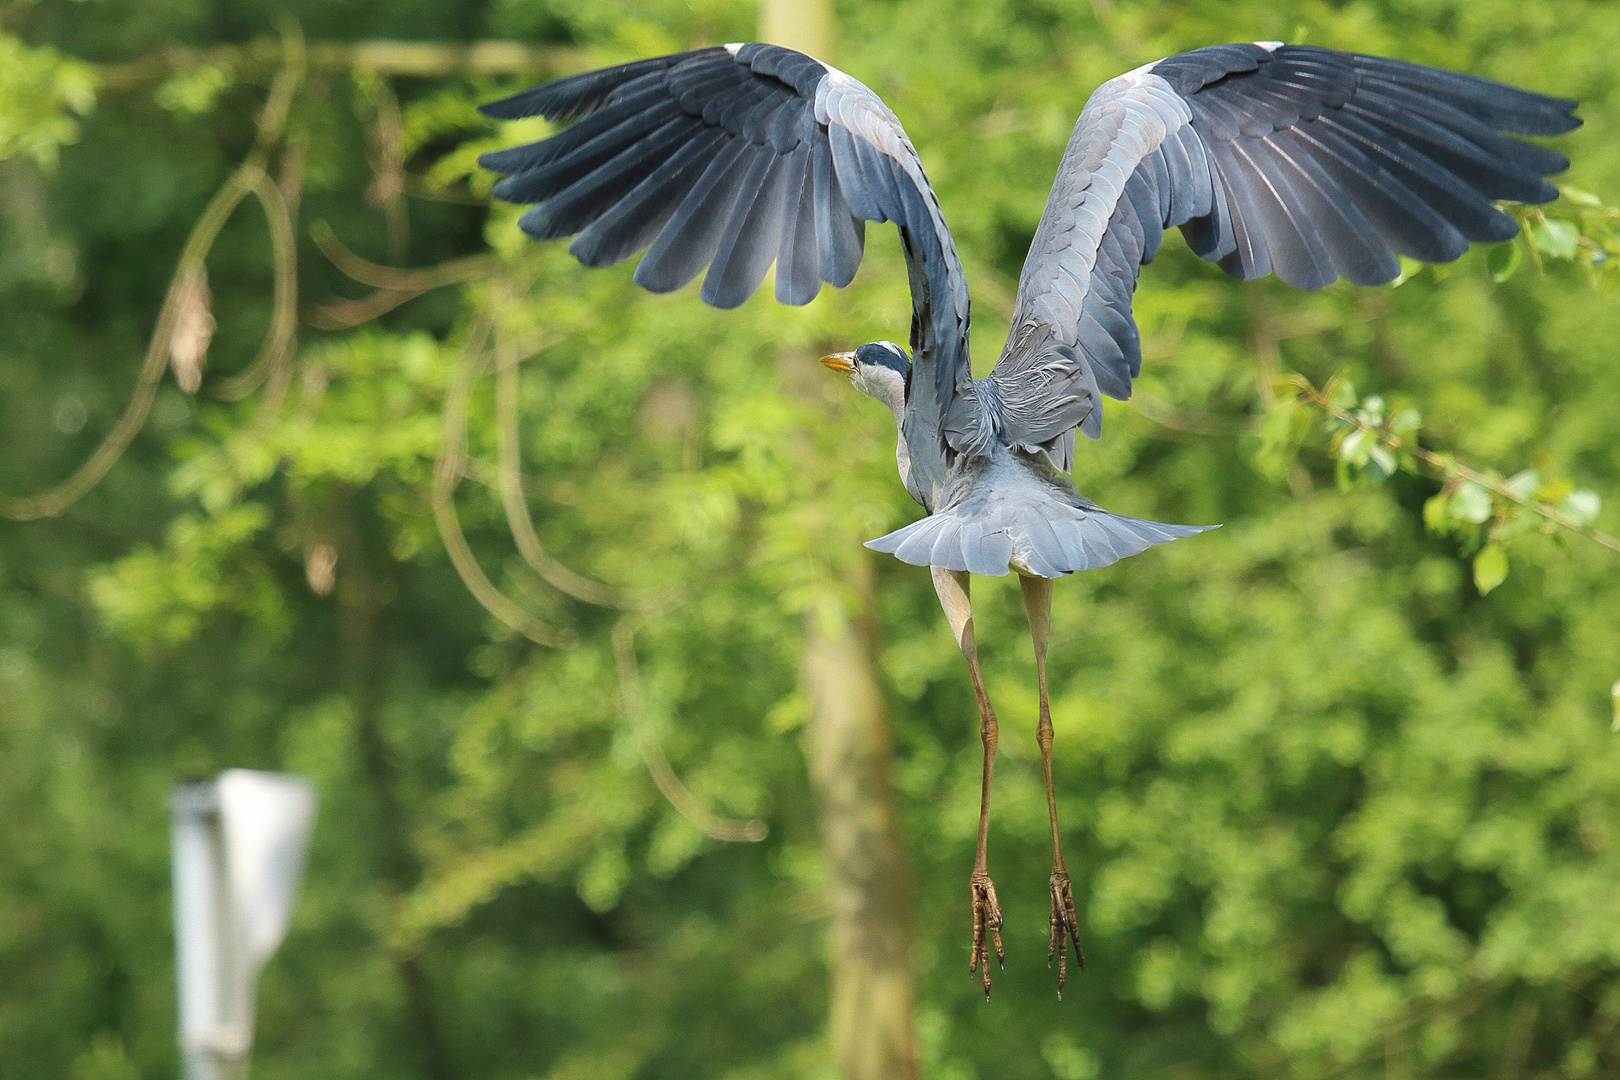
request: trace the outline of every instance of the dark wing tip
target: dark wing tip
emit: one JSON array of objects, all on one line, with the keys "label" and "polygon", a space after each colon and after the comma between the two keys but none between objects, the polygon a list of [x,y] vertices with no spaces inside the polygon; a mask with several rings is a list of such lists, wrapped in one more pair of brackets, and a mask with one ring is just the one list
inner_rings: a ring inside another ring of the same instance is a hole
[{"label": "dark wing tip", "polygon": [[555,122],[578,119],[600,108],[614,92],[625,84],[650,73],[663,70],[681,62],[727,52],[723,46],[655,57],[559,78],[534,86],[505,98],[479,105],[479,112],[490,118],[500,120],[522,119],[538,115]]}]

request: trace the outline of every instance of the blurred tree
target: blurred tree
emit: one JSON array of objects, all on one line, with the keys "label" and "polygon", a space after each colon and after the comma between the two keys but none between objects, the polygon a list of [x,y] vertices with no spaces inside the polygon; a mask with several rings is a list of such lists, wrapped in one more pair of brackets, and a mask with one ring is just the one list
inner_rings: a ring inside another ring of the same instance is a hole
[{"label": "blurred tree", "polygon": [[[741,1077],[833,1074],[825,939],[837,900],[802,748],[815,743],[805,629],[830,580],[863,582],[849,537],[876,535],[914,512],[894,481],[885,416],[814,367],[818,346],[897,336],[910,311],[896,242],[876,228],[856,286],[789,311],[762,295],[732,314],[635,290],[628,271],[583,273],[559,246],[524,243],[470,165],[477,151],[544,129],[494,131],[472,106],[520,83],[588,65],[754,35],[757,9],[746,0],[288,4],[308,47],[257,4],[0,3],[0,395],[7,494],[34,499],[90,461],[137,391],[151,404],[101,481],[51,515],[0,530],[0,1025],[0,1076],[154,1076],[175,1070],[164,795],[175,779],[233,765],[301,770],[320,784],[323,803],[304,904],[263,986],[256,1076]],[[1071,123],[1091,86],[1154,57],[1210,41],[1285,38],[1445,64],[1583,99],[1588,126],[1562,143],[1599,207],[1553,207],[1509,264],[1484,251],[1378,291],[1233,285],[1170,242],[1137,294],[1147,359],[1138,397],[1079,458],[1079,487],[1112,509],[1228,528],[1069,583],[1054,610],[1052,679],[1060,791],[1090,965],[1058,1006],[1045,970],[1044,805],[1033,746],[1033,658],[1022,653],[1016,589],[984,583],[985,661],[1007,729],[994,828],[1010,963],[988,1008],[968,978],[960,877],[972,847],[978,776],[971,703],[924,575],[886,560],[867,564],[905,846],[916,869],[916,1064],[933,1077],[1596,1076],[1620,1072],[1619,763],[1608,694],[1620,667],[1614,554],[1562,527],[1549,536],[1488,486],[1485,509],[1446,473],[1383,468],[1359,421],[1613,535],[1620,395],[1605,235],[1620,157],[1613,66],[1620,14],[1597,0],[1355,0],[1347,3],[895,0],[839,6],[839,58],[903,116],[939,190],[977,291],[981,359],[995,355],[1019,265]],[[1322,406],[1277,390],[1287,374],[1357,393]],[[188,326],[190,395],[164,377],[182,313]],[[1495,544],[1512,571],[1484,597],[1475,557]],[[771,827],[759,844],[716,844],[757,816]],[[285,313],[294,271],[301,317],[294,344]]]}]

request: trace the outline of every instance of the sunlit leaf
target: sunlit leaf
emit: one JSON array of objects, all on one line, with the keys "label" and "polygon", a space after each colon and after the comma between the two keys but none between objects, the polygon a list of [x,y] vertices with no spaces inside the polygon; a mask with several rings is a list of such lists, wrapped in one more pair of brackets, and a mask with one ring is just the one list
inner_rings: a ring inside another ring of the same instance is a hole
[{"label": "sunlit leaf", "polygon": [[1558,185],[1558,190],[1561,197],[1570,202],[1583,207],[1600,208],[1604,205],[1600,197],[1590,192],[1568,185]]},{"label": "sunlit leaf", "polygon": [[1452,495],[1450,502],[1450,513],[1456,519],[1474,524],[1481,524],[1491,517],[1493,510],[1493,503],[1490,493],[1482,487],[1470,481],[1464,481]]},{"label": "sunlit leaf", "polygon": [[1505,486],[1515,494],[1522,498],[1529,499],[1534,495],[1540,486],[1541,480],[1539,472],[1535,470],[1523,470],[1511,477],[1505,482]]},{"label": "sunlit leaf", "polygon": [[1473,564],[1473,574],[1476,587],[1482,596],[1496,589],[1506,578],[1508,573],[1508,559],[1502,546],[1494,543],[1487,546],[1476,555]]},{"label": "sunlit leaf", "polygon": [[1424,269],[1426,264],[1420,261],[1401,255],[1399,259],[1401,269],[1399,274],[1391,283],[1391,288],[1398,288]]},{"label": "sunlit leaf", "polygon": [[1340,379],[1334,382],[1329,397],[1330,405],[1335,408],[1346,410],[1353,408],[1358,400],[1354,384],[1347,379]]},{"label": "sunlit leaf", "polygon": [[158,86],[154,94],[154,100],[167,111],[192,115],[202,115],[212,111],[221,94],[235,82],[235,72],[229,65],[204,65],[190,70],[178,72]]},{"label": "sunlit leaf", "polygon": [[1602,508],[1602,500],[1598,493],[1587,489],[1578,489],[1569,493],[1562,501],[1559,507],[1561,512],[1578,523],[1584,525],[1596,519]]},{"label": "sunlit leaf", "polygon": [[1440,534],[1449,533],[1452,520],[1449,507],[1450,494],[1443,491],[1426,500],[1423,509],[1424,524],[1429,531]]},{"label": "sunlit leaf", "polygon": [[1573,223],[1554,218],[1548,218],[1532,227],[1530,233],[1532,242],[1539,251],[1550,257],[1561,259],[1572,259],[1576,253],[1579,241],[1579,230]]},{"label": "sunlit leaf", "polygon": [[1368,449],[1366,470],[1373,479],[1381,481],[1394,474],[1396,470],[1396,460],[1394,454],[1385,446],[1380,443],[1373,442]]}]

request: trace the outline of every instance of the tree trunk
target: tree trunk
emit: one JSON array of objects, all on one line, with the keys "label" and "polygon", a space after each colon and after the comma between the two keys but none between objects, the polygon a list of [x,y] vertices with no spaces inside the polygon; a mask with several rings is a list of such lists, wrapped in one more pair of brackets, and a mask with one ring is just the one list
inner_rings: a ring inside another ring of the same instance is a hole
[{"label": "tree trunk", "polygon": [[[914,983],[910,957],[913,904],[911,878],[897,818],[890,772],[891,744],[869,633],[870,570],[864,551],[848,588],[838,588],[829,576],[807,620],[802,679],[812,707],[807,732],[810,780],[816,798],[819,829],[828,869],[830,901],[829,964],[831,981],[830,1034],[834,1059],[846,1080],[913,1080],[917,1075],[913,1033]],[[832,0],[760,0],[760,39],[830,60],[834,30]],[[858,549],[861,537],[848,535],[831,540]]]},{"label": "tree trunk", "polygon": [[830,586],[808,618],[803,678],[813,706],[808,729],[809,772],[817,800],[818,822],[828,869],[832,921],[829,944],[831,980],[830,1033],[836,1060],[847,1080],[892,1080],[917,1076],[912,1032],[914,993],[910,954],[911,882],[896,817],[890,773],[891,742],[869,642],[860,622],[851,618]]}]

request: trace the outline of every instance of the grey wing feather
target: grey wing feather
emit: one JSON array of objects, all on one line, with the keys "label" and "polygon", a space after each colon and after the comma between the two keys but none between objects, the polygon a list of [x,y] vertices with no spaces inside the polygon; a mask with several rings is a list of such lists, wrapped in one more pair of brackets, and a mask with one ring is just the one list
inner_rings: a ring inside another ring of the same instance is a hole
[{"label": "grey wing feather", "polygon": [[896,223],[901,233],[913,289],[913,377],[935,388],[936,406],[922,410],[937,421],[956,392],[971,383],[967,361],[969,305],[964,273],[935,195],[901,123],[874,93],[856,80],[801,53],[764,44],[699,49],[556,80],[482,107],[487,115],[508,119],[537,115],[578,122],[546,140],[481,156],[481,165],[506,176],[493,189],[497,198],[535,205],[519,219],[522,229],[539,239],[579,234],[569,249],[588,266],[610,265],[646,249],[634,279],[653,292],[679,289],[708,266],[701,297],[713,306],[734,307],[754,293],[773,261],[777,264],[776,296],[785,303],[808,304],[823,284],[848,285],[861,261],[865,220]]},{"label": "grey wing feather", "polygon": [[1154,257],[1165,229],[1179,226],[1193,252],[1243,280],[1275,273],[1297,288],[1318,289],[1341,277],[1363,285],[1390,281],[1400,272],[1396,253],[1427,261],[1454,260],[1473,242],[1495,242],[1515,236],[1518,224],[1493,204],[1501,199],[1537,203],[1555,199],[1558,190],[1544,178],[1569,164],[1553,151],[1508,136],[1559,134],[1578,126],[1574,101],[1537,94],[1481,78],[1392,60],[1305,46],[1238,44],[1193,50],[1128,73],[1098,88],[1077,122],[1023,271],[1011,335],[997,367],[976,399],[1001,406],[994,420],[1006,440],[1068,468],[1075,427],[1094,437],[1100,430],[1100,394],[1126,399],[1140,367],[1140,345],[1128,304],[1141,266]]}]

